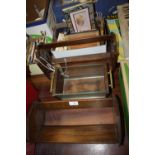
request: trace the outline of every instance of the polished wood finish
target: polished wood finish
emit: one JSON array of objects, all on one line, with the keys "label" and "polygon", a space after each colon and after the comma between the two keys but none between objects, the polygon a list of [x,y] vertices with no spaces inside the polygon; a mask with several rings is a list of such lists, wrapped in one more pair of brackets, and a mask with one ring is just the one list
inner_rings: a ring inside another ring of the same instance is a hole
[{"label": "polished wood finish", "polygon": [[42,111],[35,107],[37,107],[37,103],[39,102],[34,102],[36,103],[33,103],[28,113],[26,123],[27,121],[27,126],[26,124],[27,130],[26,129],[27,133],[26,135],[27,141],[35,142],[34,141],[37,137],[39,133],[41,127],[42,127],[44,120],[44,111]]},{"label": "polished wood finish", "polygon": [[53,96],[66,98],[79,98],[83,96],[83,98],[91,97],[91,98],[95,97],[95,98],[99,97],[103,97],[107,94],[109,94],[109,85],[110,83],[108,79],[108,69],[107,65],[103,64],[92,64],[86,63],[85,65],[81,65],[73,66],[73,65],[65,67],[60,69],[64,71],[66,70],[66,75],[70,75],[68,76],[63,76],[59,68],[56,68],[54,79],[54,84],[52,84],[52,86],[51,90]]},{"label": "polished wood finish", "polygon": [[[70,106],[68,101],[68,105],[72,108],[69,108],[58,110],[53,109],[50,102],[40,103],[35,103],[31,110],[29,114],[28,121],[28,125],[27,139],[31,142],[40,142],[73,143],[115,143],[119,142],[118,131],[117,125],[118,121],[115,119],[116,115],[114,110],[113,112],[113,106],[115,102],[114,98],[103,100],[105,99],[95,100],[90,99],[91,102],[87,102],[90,106],[84,108],[80,108],[77,106]],[[56,104],[60,106],[59,102],[64,104],[64,101],[53,101],[54,106]],[[80,105],[85,104],[86,100],[81,100]],[[107,104],[111,99],[111,106]],[[100,107],[98,107],[98,102],[100,102]],[[97,105],[97,107],[94,106]]]},{"label": "polished wood finish", "polygon": [[35,154],[36,155],[129,155],[129,149],[127,141],[126,142],[123,146],[119,146],[116,144],[62,144],[44,143],[39,143],[36,145]]},{"label": "polished wood finish", "polygon": [[52,97],[50,91],[49,93],[51,81],[43,74],[41,75],[34,75],[27,78],[33,86],[38,92],[38,99],[42,101],[45,100],[56,100],[56,99]]},{"label": "polished wood finish", "polygon": [[[73,40],[82,39],[88,37],[92,37],[99,36],[99,31],[95,30],[96,31],[92,31],[86,32],[78,33],[66,35],[64,36],[66,41],[67,40],[70,41],[68,40]],[[76,49],[89,47],[98,46],[100,45],[100,42],[96,42],[96,43],[80,44],[66,47],[68,48],[66,49]]]},{"label": "polished wood finish", "polygon": [[50,80],[43,74],[41,75],[35,75],[30,77],[29,79],[33,85],[37,90],[44,90],[44,88],[48,88],[49,90],[50,86]]},{"label": "polished wood finish", "polygon": [[115,132],[115,125],[87,125],[85,126],[64,126],[60,128],[58,125],[58,127],[56,126],[49,127],[49,126],[43,128],[37,138],[37,142],[43,142],[62,143],[101,143],[116,143],[117,141],[117,136]]},{"label": "polished wood finish", "polygon": [[[32,121],[29,121],[28,125],[30,130],[31,130],[31,134],[28,135],[29,141],[39,143],[44,143],[48,142],[53,143],[76,143],[74,144],[81,143],[94,143],[98,144],[109,143],[121,143],[122,137],[123,137],[121,127],[119,114],[119,110],[120,106],[116,105],[115,94],[113,93],[107,98],[103,98],[95,101],[95,99],[91,101],[89,100],[78,100],[80,106],[69,106],[68,101],[57,101],[43,102],[36,104],[36,110],[32,111],[37,114],[30,115]],[[101,61],[108,62],[111,68],[115,71],[114,69],[116,65],[117,57],[117,52],[115,46],[109,46],[113,43],[115,44],[114,40],[109,38],[110,43],[108,43],[108,53],[104,54]],[[83,113],[87,109],[94,113],[92,115],[88,112]],[[106,112],[107,108],[110,109],[117,108],[114,110]],[[64,111],[62,113],[58,113],[59,108]],[[47,49],[52,46],[46,46]],[[92,120],[92,124],[91,125],[90,116]],[[62,46],[63,42],[58,45]],[[108,117],[108,120],[103,117]],[[80,59],[77,61],[81,63]],[[87,60],[91,62],[91,59]],[[53,114],[52,111],[56,111]],[[101,111],[98,110],[98,106],[99,108]],[[55,42],[52,47],[54,47]],[[80,115],[80,113],[83,114],[84,115]],[[76,61],[73,62],[77,63]],[[37,130],[34,129],[37,128]]]},{"label": "polished wood finish", "polygon": [[88,109],[90,108],[80,109],[76,109],[54,110],[50,110],[46,112],[45,116],[45,120],[44,125],[53,126],[62,125],[60,126],[67,125],[76,125],[74,126],[83,125],[92,125],[109,124],[114,124],[115,122],[113,114],[113,110],[110,106],[109,108],[94,108]]},{"label": "polished wood finish", "polygon": [[69,104],[69,100],[64,100],[48,101],[43,101],[43,102],[38,104],[38,105],[40,108],[53,109],[77,109],[81,108],[79,109],[84,108],[101,108],[106,107],[104,108],[108,107],[112,107],[113,103],[112,102],[112,98],[104,98],[102,99],[82,99],[78,100],[78,104],[80,105],[76,106],[70,106]]},{"label": "polished wood finish", "polygon": [[[92,37],[88,37],[80,39],[65,41],[59,41],[48,44],[39,44],[37,47],[37,55],[38,59],[43,53],[51,53],[50,50],[58,47],[69,46],[78,45],[82,45],[90,43],[101,42],[106,42],[107,48],[107,49],[106,53],[100,54],[95,54],[83,56],[81,58],[81,56],[66,58],[67,64],[74,63],[85,62],[90,61],[88,62],[97,61],[107,63],[109,64],[111,69],[114,70],[116,66],[118,54],[116,40],[116,38],[114,34],[110,34],[112,35],[107,35]],[[60,64],[63,65],[64,63],[64,59],[55,59],[54,57],[50,56],[50,63]],[[48,70],[45,68],[44,68],[39,64],[40,67],[46,76],[50,79],[52,71]]]},{"label": "polished wood finish", "polygon": [[64,88],[63,93],[66,94],[71,94],[78,93],[76,94],[83,92],[89,92],[100,91],[104,91],[105,89],[105,87],[104,78],[93,78],[91,79],[80,79],[74,80],[76,79],[71,79],[67,80],[67,78],[64,82]]},{"label": "polished wood finish", "polygon": [[105,35],[103,36],[87,37],[86,38],[78,39],[74,40],[64,41],[55,42],[47,44],[42,44],[38,45],[38,50],[42,49],[46,50],[50,50],[52,48],[67,46],[74,45],[84,44],[98,42],[106,41],[110,41],[114,42],[116,38],[115,39],[115,35]]},{"label": "polished wood finish", "polygon": [[[125,139],[124,144],[120,146],[117,144],[63,144],[57,143],[59,144],[53,143],[37,143],[35,147],[35,155],[81,155],[125,155],[129,155],[129,146],[127,137],[125,137]],[[42,86],[45,85],[44,90],[41,86],[39,90],[38,90],[40,94],[40,100],[44,101],[43,104],[46,108],[52,106],[52,108],[56,109],[73,108],[79,108],[77,107],[70,107],[66,101],[61,101],[60,105],[57,104],[57,100],[55,105],[51,100],[53,100],[51,96],[49,96],[49,90],[48,92],[49,86],[47,85],[48,81],[47,83],[48,80],[44,80],[44,79],[48,79],[43,75],[42,74],[39,78],[41,82],[39,83],[40,82],[35,83],[37,88],[39,88],[40,83]],[[115,88],[113,89],[113,93],[117,95],[121,98],[121,94],[120,89],[118,77],[118,70],[116,70],[114,76]],[[108,101],[106,102],[101,102],[97,101],[102,99],[100,99],[96,100],[96,106],[101,107],[105,106],[106,107],[113,106],[109,104],[112,104],[111,99],[107,98],[104,98]],[[84,103],[79,107],[81,108],[85,108],[88,106],[88,102],[87,102],[83,100]],[[33,77],[34,78],[37,79],[34,76],[30,78],[34,81]],[[91,106],[94,106],[94,104],[91,104]]]}]

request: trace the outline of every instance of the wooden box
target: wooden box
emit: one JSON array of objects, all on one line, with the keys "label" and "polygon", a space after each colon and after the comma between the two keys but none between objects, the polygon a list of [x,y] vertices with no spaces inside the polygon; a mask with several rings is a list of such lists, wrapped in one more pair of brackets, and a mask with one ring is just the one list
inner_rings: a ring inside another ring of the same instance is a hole
[{"label": "wooden box", "polygon": [[59,68],[60,67],[56,68],[56,70],[54,76],[54,81],[52,89],[52,95],[59,98],[60,99],[68,99],[93,98],[101,98],[105,97],[110,93],[109,89],[111,89],[108,87],[112,86],[112,81],[108,80],[111,78],[109,76],[110,72],[108,72],[108,66],[105,64],[101,64],[97,63],[95,64],[87,63],[85,64],[68,66]]},{"label": "wooden box", "polygon": [[122,137],[121,124],[118,102],[117,98],[113,97],[114,98],[98,99],[77,100],[75,105],[75,102],[70,100],[64,100],[52,101],[40,103],[34,103],[29,113],[27,123],[27,140],[30,142],[40,142],[63,143],[116,143],[121,142]]}]

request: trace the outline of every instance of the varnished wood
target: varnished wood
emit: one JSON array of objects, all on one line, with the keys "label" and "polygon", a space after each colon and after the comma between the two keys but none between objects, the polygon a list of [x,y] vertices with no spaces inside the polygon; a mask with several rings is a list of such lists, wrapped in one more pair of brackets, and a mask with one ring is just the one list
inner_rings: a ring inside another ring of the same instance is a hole
[{"label": "varnished wood", "polygon": [[[39,113],[39,111],[43,111],[40,114],[41,122],[43,122],[41,126],[37,126],[37,124],[40,124],[40,119],[33,118],[29,123],[30,129],[38,127],[35,133],[33,129],[30,135],[30,141],[41,142],[65,143],[115,143],[119,141],[117,123],[117,121],[109,120],[116,117],[115,111],[110,111],[113,113],[108,113],[109,117],[108,119],[104,119],[105,115],[107,117],[106,109],[103,105],[109,101],[105,99],[106,100],[99,100],[100,104],[94,104],[95,100],[89,101],[87,100],[88,103],[87,106],[83,104],[82,108],[80,110],[81,103],[79,103],[80,106],[68,106],[62,102],[62,104],[58,101],[53,101],[53,105],[49,104],[41,103],[37,104],[37,111],[34,111],[34,113]],[[114,69],[114,65],[116,65],[117,57],[117,52],[115,47],[112,43],[115,44],[115,35],[109,35],[107,36],[103,36],[92,38],[86,38],[82,40],[79,40],[67,42],[58,42],[46,45],[39,45],[37,49],[48,49],[52,47],[60,47],[64,45],[72,45],[98,41],[111,41],[111,43],[107,43],[114,46],[108,46],[108,50],[111,51],[102,55],[104,56],[94,60],[98,61],[100,59],[104,63],[108,62],[110,66]],[[65,106],[67,110],[71,111],[67,113],[74,119],[72,120],[65,112],[66,120],[64,117],[64,113],[59,113],[59,117],[55,113],[55,119],[53,119],[54,113],[49,115],[48,111],[63,108],[60,106]],[[101,114],[99,111],[95,111],[95,108],[103,106],[103,108],[105,113]],[[95,58],[91,54],[91,58],[86,57],[82,61],[93,61],[91,60]],[[89,112],[85,112],[84,117],[82,117],[83,112],[87,109],[89,110],[89,106],[91,112],[93,112],[92,116]],[[113,99],[109,96],[112,104],[111,109],[115,103]],[[93,124],[90,124],[90,116],[91,116]],[[57,103],[59,105],[53,109],[52,105],[56,106]],[[74,110],[77,112],[73,114],[72,110]],[[49,122],[55,123],[55,125],[50,124]],[[57,87],[58,90],[62,87]],[[77,59],[73,62],[76,63]],[[32,116],[36,116],[33,113]],[[103,120],[101,122],[102,116]],[[78,57],[78,61],[80,61]],[[96,118],[100,117],[100,119]],[[36,126],[32,125],[36,124]],[[108,70],[105,71],[108,72]]]},{"label": "varnished wood", "polygon": [[[107,70],[105,65],[97,66],[99,65],[94,65],[88,66],[88,63],[87,66],[77,66],[73,67],[68,66],[67,68],[67,72],[66,74],[70,76],[66,78],[65,77],[61,75],[61,73],[58,68],[55,73],[53,89],[52,93],[55,97],[58,94],[64,94],[62,95],[73,94],[77,94],[77,95],[82,92],[84,93],[91,92],[100,92],[105,93],[103,92],[108,92],[108,85],[106,85],[107,79],[108,81],[107,74]],[[92,76],[95,76],[95,77],[92,78]],[[91,75],[91,78],[88,77],[90,77]],[[77,71],[78,69],[78,73]]]},{"label": "varnished wood", "polygon": [[[118,144],[94,144],[73,144],[47,143],[37,143],[36,146],[35,151],[35,155],[75,155],[76,152],[76,155],[120,155],[129,155],[129,146],[127,137],[126,136],[124,144],[122,146],[118,146]],[[52,109],[62,108],[78,108],[76,107],[71,107],[69,106],[67,101],[62,101],[58,104],[62,104],[60,106],[57,104],[52,104],[54,103],[50,100],[54,100],[47,94],[49,94],[48,89],[49,88],[46,83],[46,80],[42,80],[41,84],[44,85],[45,82],[45,89],[43,89],[40,87],[39,91],[41,95],[40,94],[40,98],[43,102],[44,100],[43,104],[44,108],[50,108],[51,105],[52,107]],[[121,94],[120,89],[118,78],[118,72],[116,69],[114,76],[115,88],[113,89],[113,93],[117,95],[121,98]],[[94,105],[99,107],[105,106],[108,107],[110,106],[108,105],[112,106],[112,104],[111,99],[107,99],[109,100],[105,103],[98,101],[102,99],[95,100],[98,104]],[[84,106],[83,108],[87,107],[88,106],[88,102],[84,102],[84,100],[82,106]],[[42,75],[41,77],[40,75],[40,79],[46,79],[46,77]],[[39,85],[39,82],[35,84]],[[91,106],[94,106],[92,103]],[[95,103],[94,99],[93,102]],[[58,102],[57,100],[56,103]]]},{"label": "varnished wood", "polygon": [[50,50],[52,48],[67,46],[73,45],[84,44],[96,42],[109,41],[115,41],[115,35],[105,35],[103,36],[90,37],[79,39],[81,40],[77,39],[75,40],[63,41],[55,42],[47,44],[42,44],[38,45],[38,50],[42,49],[46,50]]},{"label": "varnished wood", "polygon": [[[113,104],[115,104],[114,100],[112,98],[112,103],[113,103],[111,107],[101,107],[103,108],[90,107],[92,109],[89,109],[89,107],[82,109],[78,108],[71,109],[62,110],[62,112],[58,112],[58,110],[52,113],[52,110],[54,110],[51,106],[46,108],[43,106],[41,106],[45,104],[37,103],[35,104],[29,114],[28,120],[28,138],[30,142],[41,142],[72,143],[114,143],[119,141],[118,133],[117,122],[114,118],[116,117],[115,111],[113,111]],[[104,101],[104,102],[108,101],[108,99],[106,100],[100,100],[100,102]],[[67,113],[67,110],[71,110],[69,111]],[[52,103],[56,104],[56,102]]]},{"label": "varnished wood", "polygon": [[[69,40],[67,41],[71,40],[75,40],[84,38],[88,37],[92,37],[99,36],[99,31],[95,30],[96,31],[92,31],[86,32],[78,33],[67,35],[65,35],[65,40]],[[94,42],[96,43],[81,44],[70,46],[67,47],[67,49],[76,49],[89,47],[98,46],[100,45],[100,42]]]},{"label": "varnished wood", "polygon": [[29,79],[35,88],[39,90],[44,89],[46,87],[50,88],[50,80],[43,74],[41,75],[35,75],[30,77],[32,78],[29,78]]},{"label": "varnished wood", "polygon": [[126,143],[122,146],[118,146],[118,144],[62,144],[44,143],[39,143],[36,145],[35,154],[36,155],[129,155],[129,150],[128,143],[126,140]]},{"label": "varnished wood", "polygon": [[28,79],[36,90],[37,90],[38,94],[38,99],[42,101],[43,100],[56,100],[56,99],[52,97],[51,93],[49,92],[50,88],[51,81],[43,74],[42,75],[38,75],[30,76]]},{"label": "varnished wood", "polygon": [[36,138],[39,134],[39,132],[44,122],[44,115],[45,115],[44,111],[40,110],[37,108],[38,102],[35,102],[31,107],[28,113],[27,120],[26,119],[27,123],[26,127],[27,131],[26,129],[27,133],[27,141],[29,141],[34,142]]},{"label": "varnished wood", "polygon": [[[106,53],[104,53],[100,55],[99,54],[95,55],[96,54],[90,55],[88,57],[88,55],[81,57],[82,56],[72,57],[66,58],[67,64],[70,63],[84,62],[91,61],[101,61],[110,65],[112,69],[115,69],[115,66],[117,62],[118,53],[116,45],[116,38],[114,34],[110,34],[112,35],[107,35],[92,37],[84,38],[75,40],[63,41],[54,42],[49,44],[41,44],[37,46],[37,57],[39,58],[41,54],[45,52],[45,53],[50,51],[52,47],[54,49],[57,47],[68,46],[85,44],[97,42],[101,42],[106,41],[107,43],[107,49]],[[53,57],[51,57],[50,59],[50,63],[51,61],[56,64],[60,63],[64,64],[64,59],[56,59]],[[44,68],[43,69],[41,65],[40,67],[47,77],[50,78],[51,74],[51,71],[48,70]]]},{"label": "varnished wood", "polygon": [[47,126],[43,128],[43,129],[37,138],[37,142],[43,142],[62,143],[101,143],[116,143],[117,141],[117,136],[115,132],[115,125],[88,125],[86,126],[64,126],[60,128],[59,126]]},{"label": "varnished wood", "polygon": [[90,108],[80,109],[77,110],[77,109],[53,110],[48,110],[45,115],[46,115],[45,121],[44,125],[48,125],[52,126],[61,125],[61,126],[66,125],[90,125],[115,124],[115,122],[113,112],[113,108],[111,107],[107,107],[109,108],[94,108],[88,109]]},{"label": "varnished wood", "polygon": [[75,79],[71,80],[65,80],[64,83],[64,88],[63,93],[66,94],[74,94],[76,93],[77,94],[82,92],[80,91],[85,92],[90,92],[99,91],[97,92],[101,91],[105,91],[105,87],[104,78],[94,78],[92,79],[83,79],[73,80]]},{"label": "varnished wood", "polygon": [[48,109],[50,110],[51,109],[72,109],[87,108],[96,108],[94,107],[99,108],[108,107],[112,107],[113,103],[112,102],[112,98],[104,98],[102,99],[82,99],[78,100],[78,104],[80,105],[76,106],[71,106],[69,105],[69,101],[73,101],[71,100],[63,100],[49,101],[45,101],[41,103],[40,103],[37,105],[41,108]]},{"label": "varnished wood", "polygon": [[[52,91],[52,95],[57,97],[59,98],[63,98],[67,99],[68,98],[72,98],[76,99],[81,97],[86,98],[90,97],[93,98],[105,97],[110,92],[109,89],[109,85],[110,83],[108,79],[108,69],[107,65],[103,63],[104,64],[93,63],[95,64],[86,63],[85,64],[79,65],[75,66],[77,65],[68,65],[60,70],[60,68],[56,68],[55,74],[54,77],[54,84],[53,84],[51,89]],[[66,75],[68,75],[67,77],[62,75],[62,72],[65,71],[66,69]]]}]

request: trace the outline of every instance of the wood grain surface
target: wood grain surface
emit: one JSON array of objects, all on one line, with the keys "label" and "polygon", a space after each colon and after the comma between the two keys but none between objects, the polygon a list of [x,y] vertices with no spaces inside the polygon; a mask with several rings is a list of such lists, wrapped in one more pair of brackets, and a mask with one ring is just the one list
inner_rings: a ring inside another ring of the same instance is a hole
[{"label": "wood grain surface", "polygon": [[[129,155],[129,145],[127,136],[126,135],[124,144],[121,146],[120,146],[117,144],[103,144],[102,142],[99,144],[65,144],[57,143],[59,144],[53,143],[37,143],[35,149],[35,155],[105,155]],[[53,101],[52,97],[50,96],[48,91],[49,87],[47,83],[50,83],[50,80],[43,80],[47,78],[46,77],[42,75],[41,77],[40,75],[40,84],[39,82],[35,83],[39,89],[40,96],[39,94],[40,100],[44,101],[42,102],[44,103],[38,106],[41,106],[42,108],[46,108],[48,109],[52,107],[52,109],[60,109],[64,108],[68,109],[77,108],[82,108],[98,106],[99,107],[111,107],[112,105],[111,99],[106,99],[106,102],[100,101],[103,99],[99,99],[91,101],[91,102],[95,104],[87,104],[89,103],[85,100],[82,100],[79,102],[84,104],[79,104],[79,107],[72,107],[68,105],[68,101],[61,101],[55,100],[55,103]],[[114,80],[115,86],[113,92],[117,95],[121,96],[120,88],[118,78],[118,70],[117,70],[114,75],[115,82]],[[39,87],[39,85],[43,85],[45,87]],[[57,103],[58,103],[59,101],[59,104],[54,104]],[[34,78],[32,77],[31,77],[32,79]]]},{"label": "wood grain surface", "polygon": [[38,50],[42,49],[46,50],[50,50],[52,48],[67,46],[75,45],[92,43],[106,41],[115,41],[115,35],[105,35],[101,36],[89,37],[86,36],[81,39],[70,40],[68,41],[63,41],[55,42],[47,44],[42,44],[38,45]]},{"label": "wood grain surface", "polygon": [[37,138],[37,142],[43,142],[62,143],[101,143],[116,143],[117,141],[117,137],[115,130],[115,125],[108,124],[105,125],[95,125],[77,126],[64,126],[60,128],[59,126],[48,126],[42,128],[41,132]]},{"label": "wood grain surface", "polygon": [[45,121],[44,125],[52,126],[57,125],[88,125],[110,124],[114,124],[115,122],[114,118],[113,109],[110,107],[106,107],[108,108],[94,108],[88,109],[90,108],[80,109],[72,109],[66,110],[68,109],[62,110],[51,110],[46,112],[45,117]]},{"label": "wood grain surface", "polygon": [[100,78],[93,78],[89,79],[91,78],[85,79],[73,79],[69,80],[71,79],[67,80],[67,78],[64,82],[64,87],[63,94],[73,94],[78,93],[76,94],[91,92],[104,92],[105,90],[105,88],[104,77]]}]

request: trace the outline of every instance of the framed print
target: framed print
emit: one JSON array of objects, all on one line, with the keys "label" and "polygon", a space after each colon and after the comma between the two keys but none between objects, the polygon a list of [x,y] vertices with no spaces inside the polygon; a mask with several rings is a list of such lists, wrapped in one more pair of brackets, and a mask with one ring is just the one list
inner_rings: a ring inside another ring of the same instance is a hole
[{"label": "framed print", "polygon": [[91,25],[91,30],[96,30],[95,18],[94,13],[94,3],[93,3],[89,1],[90,2],[85,3],[81,3],[77,5],[75,5],[71,7],[65,7],[63,10],[63,14],[64,12],[66,22],[71,34],[74,33],[75,33],[75,31],[71,20],[70,13],[75,12],[76,12],[83,9],[88,8],[89,12],[89,16]]},{"label": "framed print", "polygon": [[84,8],[86,9],[83,9],[73,12],[70,13],[71,23],[72,21],[73,27],[75,32],[80,32],[87,31],[91,30],[91,25],[90,21],[88,8]]}]

